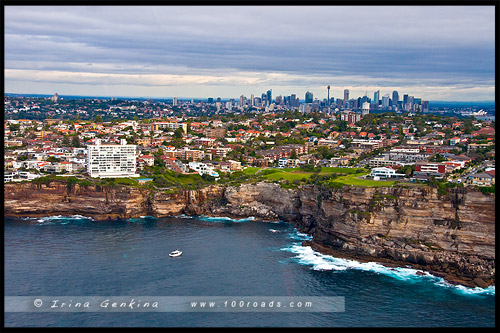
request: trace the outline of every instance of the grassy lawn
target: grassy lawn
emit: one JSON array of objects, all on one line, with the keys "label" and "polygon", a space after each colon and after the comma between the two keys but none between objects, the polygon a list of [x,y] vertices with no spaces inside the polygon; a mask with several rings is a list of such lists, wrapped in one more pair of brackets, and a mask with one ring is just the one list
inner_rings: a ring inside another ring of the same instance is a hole
[{"label": "grassy lawn", "polygon": [[[371,184],[370,181],[359,180],[348,176],[360,176],[367,173],[355,173],[360,170],[352,168],[332,167],[323,167],[319,173],[319,175],[340,174],[346,174],[348,175],[339,177],[340,182],[350,185],[373,186],[385,186],[392,185],[392,183],[372,181],[373,185],[364,185],[367,184]],[[301,168],[283,168],[285,169],[268,168],[260,172],[259,175],[262,175],[264,179],[275,181],[280,180],[290,180],[288,181],[299,180],[310,177],[315,173],[303,171]],[[251,170],[254,174],[258,171]],[[260,168],[251,168],[254,169],[262,169]]]},{"label": "grassy lawn", "polygon": [[275,172],[262,176],[266,179],[273,180],[288,180],[292,181],[296,179],[309,178],[313,173],[308,172],[292,171],[284,171],[288,169],[280,169],[282,170],[277,169]]},{"label": "grassy lawn", "polygon": [[348,185],[358,186],[373,187],[385,187],[392,186],[397,183],[394,181],[378,181],[367,179],[359,179],[356,177],[360,177],[364,175],[369,174],[368,172],[363,172],[365,173],[360,173],[347,175],[345,176],[341,176],[335,179],[334,182],[341,183]]},{"label": "grassy lawn", "polygon": [[246,175],[255,175],[256,172],[262,169],[263,168],[257,167],[248,167],[245,169],[241,171]]},{"label": "grassy lawn", "polygon": [[114,181],[117,184],[121,184],[131,186],[136,186],[138,185],[138,181],[136,179],[128,178],[115,178]]},{"label": "grassy lawn", "polygon": [[161,175],[166,179],[174,183],[179,183],[185,185],[192,185],[201,182],[202,180],[201,176],[198,174],[177,174],[174,172],[169,170],[163,174]]}]

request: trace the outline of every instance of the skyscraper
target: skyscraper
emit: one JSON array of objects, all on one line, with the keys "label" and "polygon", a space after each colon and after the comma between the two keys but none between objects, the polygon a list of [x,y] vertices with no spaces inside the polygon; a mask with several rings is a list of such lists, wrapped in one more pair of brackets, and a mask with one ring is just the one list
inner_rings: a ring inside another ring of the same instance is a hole
[{"label": "skyscraper", "polygon": [[270,105],[272,102],[272,89],[269,89],[267,92],[267,105]]},{"label": "skyscraper", "polygon": [[389,106],[389,94],[387,94],[382,97],[382,104],[383,108],[388,108]]},{"label": "skyscraper", "polygon": [[312,103],[313,101],[313,93],[309,92],[308,90],[305,94],[305,103]]},{"label": "skyscraper", "polygon": [[398,91],[393,91],[392,96],[392,104],[395,106],[397,106],[399,102],[399,96]]},{"label": "skyscraper", "polygon": [[330,91],[330,87],[328,84],[327,88],[328,94],[327,101],[327,105],[330,106],[330,93],[329,95]]},{"label": "skyscraper", "polygon": [[251,106],[254,107],[255,106],[254,95],[255,94],[251,94]]},{"label": "skyscraper", "polygon": [[377,105],[379,104],[380,96],[380,92],[378,89],[374,94],[373,104]]},{"label": "skyscraper", "polygon": [[177,97],[173,97],[173,106],[176,106],[177,104]]},{"label": "skyscraper", "polygon": [[346,89],[344,91],[344,106],[346,102],[349,101],[349,91],[350,90]]},{"label": "skyscraper", "polygon": [[245,104],[245,101],[246,99],[244,95],[241,95],[240,98],[240,108],[242,111]]},{"label": "skyscraper", "polygon": [[295,94],[291,94],[290,99],[290,106],[293,107],[297,107],[298,109],[299,105],[299,99],[298,97],[297,99]]}]

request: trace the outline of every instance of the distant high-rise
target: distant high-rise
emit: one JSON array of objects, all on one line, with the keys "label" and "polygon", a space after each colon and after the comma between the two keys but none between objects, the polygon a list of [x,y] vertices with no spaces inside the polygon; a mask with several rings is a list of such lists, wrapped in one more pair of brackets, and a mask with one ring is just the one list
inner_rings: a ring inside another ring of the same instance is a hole
[{"label": "distant high-rise", "polygon": [[398,91],[393,91],[392,96],[392,104],[395,106],[397,106],[399,102],[399,96]]},{"label": "distant high-rise", "polygon": [[267,91],[267,105],[270,105],[272,102],[272,89],[271,89]]},{"label": "distant high-rise", "polygon": [[251,106],[254,107],[255,105],[254,94],[251,94]]},{"label": "distant high-rise", "polygon": [[56,92],[52,98],[51,96],[51,100],[54,102],[57,102],[58,100],[59,95],[58,95]]},{"label": "distant high-rise", "polygon": [[305,103],[312,103],[313,101],[313,93],[309,92],[308,90],[305,94]]},{"label": "distant high-rise", "polygon": [[382,104],[383,108],[388,108],[389,106],[389,94],[387,94],[382,97]]},{"label": "distant high-rise", "polygon": [[172,105],[175,106],[177,105],[177,97],[173,97],[173,101]]},{"label": "distant high-rise", "polygon": [[327,102],[328,106],[330,106],[330,87],[328,84],[327,89],[328,93]]},{"label": "distant high-rise", "polygon": [[291,94],[290,99],[290,107],[297,107],[298,109],[300,101],[298,97],[297,99],[295,94]]},{"label": "distant high-rise", "polygon": [[207,103],[212,104],[213,104],[214,100],[214,99],[210,97],[209,99],[208,97]]},{"label": "distant high-rise", "polygon": [[344,91],[344,106],[346,102],[349,101],[349,91],[350,90],[346,89]]},{"label": "distant high-rise", "polygon": [[282,96],[280,95],[278,96],[276,96],[275,101],[276,105],[278,105],[282,104]]},{"label": "distant high-rise", "polygon": [[245,101],[246,99],[244,95],[241,95],[240,98],[240,107],[242,111],[244,106],[245,105]]},{"label": "distant high-rise", "polygon": [[422,101],[422,110],[420,111],[424,112],[428,112],[429,110],[429,101]]},{"label": "distant high-rise", "polygon": [[374,97],[373,102],[376,106],[377,105],[379,104],[380,96],[380,91],[378,90],[374,93]]}]

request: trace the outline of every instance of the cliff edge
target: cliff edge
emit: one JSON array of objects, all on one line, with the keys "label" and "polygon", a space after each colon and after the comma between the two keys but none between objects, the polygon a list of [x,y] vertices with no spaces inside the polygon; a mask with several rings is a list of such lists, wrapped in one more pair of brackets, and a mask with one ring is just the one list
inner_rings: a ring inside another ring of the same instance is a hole
[{"label": "cliff edge", "polygon": [[379,187],[375,188],[346,186],[335,189],[309,185],[296,189],[285,189],[274,183],[244,184],[238,187],[211,186],[198,190],[181,190],[173,192],[155,191],[133,187],[119,186],[112,187],[94,186],[83,187],[55,182],[47,184],[22,183],[5,185],[4,216],[17,216],[83,215],[99,219],[129,218],[147,215],[159,217],[183,214],[240,217],[254,216],[262,219],[287,221],[295,224],[298,229],[313,236],[313,241],[304,243],[321,252],[338,256],[412,267],[429,271],[451,282],[472,286],[486,287],[495,283],[495,194],[487,194],[468,188],[452,189],[447,195],[439,195],[437,189],[425,186],[403,187]]}]

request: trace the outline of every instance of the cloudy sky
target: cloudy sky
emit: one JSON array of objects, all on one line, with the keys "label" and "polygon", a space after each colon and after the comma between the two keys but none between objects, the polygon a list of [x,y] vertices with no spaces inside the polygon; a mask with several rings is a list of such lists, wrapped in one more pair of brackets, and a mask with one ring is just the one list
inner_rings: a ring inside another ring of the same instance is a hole
[{"label": "cloudy sky", "polygon": [[343,89],[349,89],[351,98],[367,95],[373,99],[373,92],[380,89],[380,97],[398,89],[400,96],[407,94],[427,100],[471,101],[494,100],[495,6],[489,6],[271,6],[145,6],[141,7],[123,6],[5,6],[5,92],[75,95],[150,97],[230,98],[258,96],[271,88],[274,96],[296,94],[302,101],[306,91],[310,91],[321,100],[327,96],[326,86],[331,85],[330,96],[343,98]]}]

